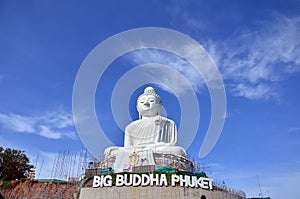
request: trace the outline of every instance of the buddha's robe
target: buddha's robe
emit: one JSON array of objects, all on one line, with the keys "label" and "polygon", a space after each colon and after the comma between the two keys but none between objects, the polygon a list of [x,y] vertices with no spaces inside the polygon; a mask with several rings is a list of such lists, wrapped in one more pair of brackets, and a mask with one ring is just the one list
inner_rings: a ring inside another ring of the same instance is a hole
[{"label": "buddha's robe", "polygon": [[185,150],[181,147],[177,146],[177,131],[176,124],[171,120],[158,115],[153,117],[145,117],[141,119],[135,121],[129,124],[125,129],[125,133],[124,148],[140,148],[152,150],[153,152],[164,153],[168,153],[178,155],[185,156]]},{"label": "buddha's robe", "polygon": [[133,122],[126,126],[125,130],[124,147],[118,147],[114,146],[110,147],[105,150],[105,156],[113,155],[117,156],[122,151],[132,152],[134,149],[140,151],[146,150],[149,151],[149,150],[156,153],[173,154],[175,155],[186,156],[185,150],[181,147],[177,145],[177,131],[176,124],[171,120],[158,115],[158,116],[140,119]]}]

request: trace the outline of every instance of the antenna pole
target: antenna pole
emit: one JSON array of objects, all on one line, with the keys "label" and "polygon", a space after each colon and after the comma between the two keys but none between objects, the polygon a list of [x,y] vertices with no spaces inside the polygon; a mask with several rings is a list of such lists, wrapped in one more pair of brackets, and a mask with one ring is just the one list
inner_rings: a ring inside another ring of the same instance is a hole
[{"label": "antenna pole", "polygon": [[257,174],[257,179],[260,192],[261,198],[263,198],[261,187],[258,175]]}]

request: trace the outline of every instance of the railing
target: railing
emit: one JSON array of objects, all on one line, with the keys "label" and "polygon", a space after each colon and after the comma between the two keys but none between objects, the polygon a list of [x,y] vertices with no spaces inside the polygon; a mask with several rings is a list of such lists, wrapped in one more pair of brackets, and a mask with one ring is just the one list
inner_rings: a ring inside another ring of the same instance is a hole
[{"label": "railing", "polygon": [[246,193],[244,191],[234,188],[232,188],[224,184],[222,184],[217,182],[213,182],[214,190],[217,190],[226,191],[232,194],[243,197],[247,198],[246,197]]}]

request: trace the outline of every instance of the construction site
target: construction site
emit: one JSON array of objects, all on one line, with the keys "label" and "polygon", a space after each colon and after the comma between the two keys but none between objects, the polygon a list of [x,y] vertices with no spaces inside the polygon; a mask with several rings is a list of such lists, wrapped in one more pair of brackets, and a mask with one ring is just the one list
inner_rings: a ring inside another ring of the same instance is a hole
[{"label": "construction site", "polygon": [[[98,160],[89,155],[87,151],[83,151],[78,154],[67,151],[62,151],[55,158],[49,179],[39,179],[40,172],[43,167],[43,161],[40,167],[33,170],[28,179],[17,180],[8,182],[0,182],[0,198],[14,199],[33,198],[31,199],[50,198],[56,199],[69,198],[79,198],[83,199],[88,198],[128,198],[132,199],[145,198],[175,198],[192,199],[196,198],[207,199],[221,199],[225,198],[234,199],[245,199],[246,195],[243,191],[230,188],[214,181],[212,190],[207,190],[199,188],[195,188],[178,186],[123,186],[119,187],[112,185],[111,187],[93,188],[93,176],[111,175],[114,179],[116,174],[112,168],[107,166],[110,165],[105,158]],[[181,170],[179,165],[176,161],[170,162],[170,156],[157,156],[160,162],[169,166],[134,166],[130,173],[143,174],[166,174],[169,182],[171,174],[195,176],[206,178],[206,174],[198,163],[190,162],[191,166],[188,171]],[[129,173],[125,171],[119,175]]]}]

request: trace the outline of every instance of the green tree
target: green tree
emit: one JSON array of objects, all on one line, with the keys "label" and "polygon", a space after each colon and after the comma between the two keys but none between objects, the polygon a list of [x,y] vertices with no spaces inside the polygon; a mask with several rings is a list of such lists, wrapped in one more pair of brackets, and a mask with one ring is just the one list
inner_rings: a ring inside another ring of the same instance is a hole
[{"label": "green tree", "polygon": [[30,171],[33,167],[33,166],[29,164],[29,160],[27,156],[24,153],[24,151],[8,148],[4,149],[3,147],[0,147],[0,179],[7,180],[12,180],[24,178],[28,177]]}]

